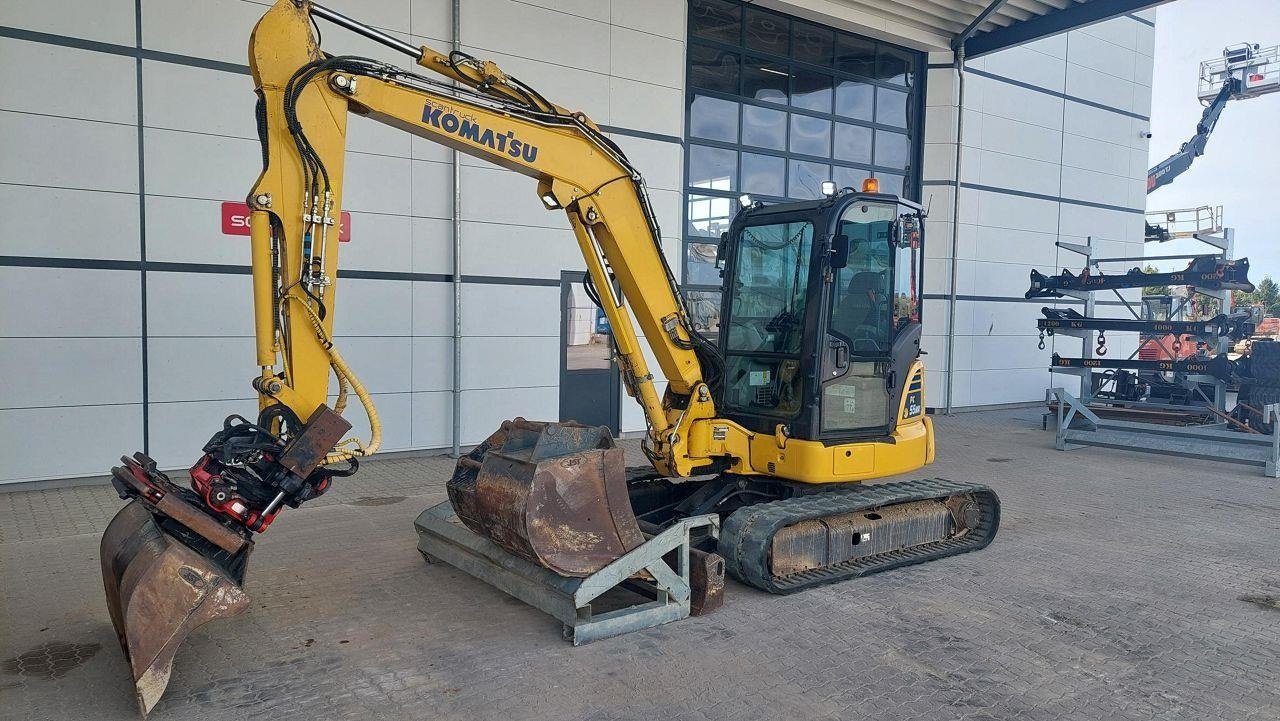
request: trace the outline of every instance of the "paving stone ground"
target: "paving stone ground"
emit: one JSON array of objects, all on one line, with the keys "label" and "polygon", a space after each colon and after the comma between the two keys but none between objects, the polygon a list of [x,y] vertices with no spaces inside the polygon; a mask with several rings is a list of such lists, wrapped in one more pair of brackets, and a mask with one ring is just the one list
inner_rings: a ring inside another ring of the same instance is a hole
[{"label": "paving stone ground", "polygon": [[[730,582],[725,607],[714,614],[576,648],[561,640],[559,622],[447,566],[425,563],[416,551],[412,519],[440,499],[452,461],[443,457],[374,461],[314,504],[286,512],[259,543],[249,568],[250,610],[240,618],[216,621],[194,632],[178,655],[169,691],[150,717],[157,721],[243,719],[665,719],[1161,719],[1280,720],[1280,484],[1254,468],[1105,450],[1055,451],[1035,408],[938,418],[939,457],[926,474],[988,483],[1003,500],[1003,525],[994,543],[984,551],[779,598]],[[135,719],[131,682],[104,605],[97,554],[98,536],[121,504],[107,485],[0,494],[0,720]],[[643,462],[633,442],[627,458]]]}]

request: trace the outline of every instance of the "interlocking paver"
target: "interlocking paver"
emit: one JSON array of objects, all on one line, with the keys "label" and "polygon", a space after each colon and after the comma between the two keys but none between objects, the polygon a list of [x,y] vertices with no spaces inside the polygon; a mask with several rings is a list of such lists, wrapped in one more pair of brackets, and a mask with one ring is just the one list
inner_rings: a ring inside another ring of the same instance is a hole
[{"label": "interlocking paver", "polygon": [[[726,606],[718,613],[574,649],[561,640],[557,621],[443,564],[424,564],[414,548],[413,516],[441,499],[453,461],[441,456],[374,460],[321,499],[285,513],[260,542],[249,570],[250,612],[197,630],[179,653],[168,693],[152,719],[603,719],[811,719],[1188,720],[1280,719],[1280,484],[1250,468],[1104,450],[1055,452],[1034,408],[937,418],[940,460],[924,473],[988,483],[1003,500],[1003,527],[984,551],[782,598],[730,583]],[[0,719],[134,719],[131,686],[103,601],[97,559],[98,536],[121,505],[107,485],[0,494]],[[630,461],[642,459],[635,441],[626,441]]]}]

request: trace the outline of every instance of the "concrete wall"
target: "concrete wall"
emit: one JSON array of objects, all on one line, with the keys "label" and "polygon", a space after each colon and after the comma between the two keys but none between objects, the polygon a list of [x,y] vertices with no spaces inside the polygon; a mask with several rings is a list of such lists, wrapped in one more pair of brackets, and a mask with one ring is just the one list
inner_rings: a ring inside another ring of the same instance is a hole
[{"label": "concrete wall", "polygon": [[[241,0],[11,0],[0,5],[0,64],[0,241],[0,369],[7,380],[0,394],[0,482],[104,473],[121,454],[144,448],[165,467],[188,466],[226,414],[257,412],[249,378],[254,376],[248,238],[220,234],[220,201],[242,199],[261,168],[245,49],[251,27],[270,3]],[[441,448],[452,443],[452,286],[441,276],[452,272],[452,152],[353,116],[345,188],[355,238],[342,246],[342,267],[363,277],[343,279],[336,325],[342,350],[373,394],[385,427],[384,449]],[[566,107],[583,110],[604,126],[645,174],[677,268],[682,157],[685,6],[683,0],[648,2],[532,2],[465,0],[460,17],[463,50],[491,59]],[[462,444],[478,442],[508,417],[558,418],[559,271],[584,267],[565,218],[542,208],[530,180],[465,157],[462,169],[463,357]],[[449,0],[332,0],[329,5],[416,44],[448,48],[451,24]],[[407,64],[407,59],[330,25],[324,27],[325,49]],[[624,430],[642,430],[643,422],[628,400],[623,415]],[[363,414],[355,406],[348,415],[363,433]]]},{"label": "concrete wall", "polygon": [[[1149,126],[1155,11],[1126,16],[968,61],[965,85],[961,173],[954,373],[946,365],[955,184],[956,78],[950,53],[931,53],[926,114],[923,200],[932,205],[926,244],[924,349],[929,370],[928,405],[944,406],[947,383],[954,381],[953,404],[961,407],[1040,400],[1049,385],[1079,387],[1075,378],[1047,373],[1051,353],[1079,357],[1082,341],[1072,338],[1046,339],[1046,349],[1037,350],[1036,320],[1046,300],[1023,300],[1032,267],[1048,274],[1066,268],[1079,273],[1084,257],[1056,247],[1056,241],[1084,244],[1091,235],[1098,256],[1141,256],[1148,141],[1139,134]],[[1125,356],[1136,349],[1136,334],[1109,334],[1109,356]],[[1100,293],[1096,316],[1130,317],[1121,301]],[[1103,266],[1111,272],[1123,272],[1136,263]],[[1127,300],[1135,301],[1141,291],[1124,291]]]}]

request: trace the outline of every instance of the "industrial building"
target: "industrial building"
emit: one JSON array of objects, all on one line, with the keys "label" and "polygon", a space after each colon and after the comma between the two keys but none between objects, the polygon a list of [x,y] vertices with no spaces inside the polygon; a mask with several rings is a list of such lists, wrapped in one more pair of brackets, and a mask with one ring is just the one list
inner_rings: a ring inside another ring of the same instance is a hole
[{"label": "industrial building", "polygon": [[[704,328],[715,328],[719,299],[714,245],[745,193],[765,202],[817,196],[823,180],[854,186],[866,177],[927,206],[924,322],[928,407],[960,409],[1044,400],[1051,347],[1037,349],[1035,322],[1041,303],[1023,301],[1029,270],[1080,266],[1054,243],[1092,241],[1108,255],[1141,255],[1156,2],[1058,0],[895,2],[852,0],[611,0],[332,0],[331,4],[410,42],[450,47],[492,60],[559,103],[593,117],[645,174],[669,260]],[[244,42],[268,3],[245,0],[9,0],[0,11],[0,289],[0,370],[8,380],[0,393],[0,484],[102,475],[124,451],[144,450],[167,468],[184,468],[224,416],[256,411],[248,244],[234,213],[261,167]],[[373,393],[386,429],[384,451],[444,449],[480,442],[504,419],[575,417],[630,433],[644,430],[638,407],[621,394],[600,326],[580,311],[582,260],[563,214],[546,212],[527,179],[364,119],[352,118],[347,166],[350,241],[343,244],[338,344]],[[349,34],[326,40],[326,49],[401,62],[380,46]],[[974,19],[961,90],[951,43]],[[1132,351],[1137,340],[1116,337],[1116,353]]]}]

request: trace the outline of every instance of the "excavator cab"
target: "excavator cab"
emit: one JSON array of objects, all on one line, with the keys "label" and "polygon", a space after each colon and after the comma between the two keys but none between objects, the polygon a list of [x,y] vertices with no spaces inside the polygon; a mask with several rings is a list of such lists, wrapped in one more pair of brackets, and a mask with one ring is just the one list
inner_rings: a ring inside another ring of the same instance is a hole
[{"label": "excavator cab", "polygon": [[[919,290],[922,270],[922,211],[918,205],[891,195],[847,190],[819,200],[771,205],[749,204],[736,218],[724,239],[722,304],[719,344],[725,359],[725,375],[718,404],[724,416],[753,432],[774,434],[780,424],[788,437],[838,444],[894,435],[910,368],[920,353],[921,324]],[[919,389],[907,400],[908,418],[923,415],[923,399]]]}]

